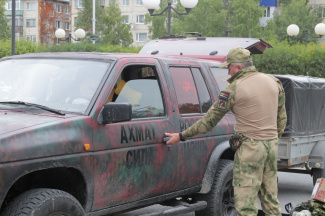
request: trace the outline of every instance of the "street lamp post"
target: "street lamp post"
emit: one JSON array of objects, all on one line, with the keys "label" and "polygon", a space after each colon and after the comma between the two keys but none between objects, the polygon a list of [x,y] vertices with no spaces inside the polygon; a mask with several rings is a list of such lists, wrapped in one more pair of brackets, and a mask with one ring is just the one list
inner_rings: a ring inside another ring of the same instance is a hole
[{"label": "street lamp post", "polygon": [[324,23],[320,23],[315,26],[315,33],[319,36],[314,36],[309,33],[308,29],[305,30],[302,34],[302,35],[297,37],[297,36],[299,33],[299,27],[297,25],[293,24],[289,25],[287,28],[287,34],[293,38],[295,39],[299,39],[303,37],[304,35],[305,39],[305,45],[307,46],[309,36],[313,38],[321,38],[324,34],[325,36],[325,25]]},{"label": "street lamp post", "polygon": [[66,39],[62,39],[66,36],[66,32],[62,29],[60,29],[60,28],[55,31],[55,35],[59,40],[60,41],[68,41],[68,43],[71,43],[72,38],[75,41],[81,41],[79,40],[85,38],[85,31],[82,29],[77,29],[75,32],[75,34],[76,38],[72,37],[70,32],[69,35]]},{"label": "street lamp post", "polygon": [[178,12],[175,8],[172,7],[172,2],[168,2],[168,6],[160,13],[158,14],[154,14],[154,10],[159,6],[160,2],[160,0],[143,0],[143,4],[148,10],[150,14],[150,16],[159,16],[163,14],[167,9],[168,11],[168,36],[172,35],[171,34],[171,10],[175,11],[178,15],[187,15],[190,13],[191,9],[195,7],[197,5],[198,1],[199,0],[180,0],[181,3],[184,8],[185,8],[186,12],[187,13],[182,13]]}]

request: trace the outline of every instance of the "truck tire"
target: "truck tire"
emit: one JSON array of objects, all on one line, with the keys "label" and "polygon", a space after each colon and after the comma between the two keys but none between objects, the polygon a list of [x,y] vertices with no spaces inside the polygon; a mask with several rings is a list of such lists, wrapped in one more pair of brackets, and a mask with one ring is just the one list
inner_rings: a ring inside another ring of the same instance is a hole
[{"label": "truck tire", "polygon": [[200,211],[195,212],[195,216],[236,216],[237,212],[234,205],[234,192],[232,184],[233,174],[233,161],[229,160],[224,160],[222,159],[216,168],[216,172],[210,192],[206,194],[199,195],[195,198],[198,200],[203,200],[207,202],[207,207]]},{"label": "truck tire", "polygon": [[318,178],[324,178],[325,176],[325,171],[324,169],[314,168],[312,170],[313,180],[313,184],[314,186]]},{"label": "truck tire", "polygon": [[60,190],[40,188],[41,189],[33,189],[25,192],[20,195],[13,200],[6,208],[1,214],[1,216],[31,216],[29,215],[38,216],[84,216],[85,214],[83,209],[79,202],[70,194]]}]

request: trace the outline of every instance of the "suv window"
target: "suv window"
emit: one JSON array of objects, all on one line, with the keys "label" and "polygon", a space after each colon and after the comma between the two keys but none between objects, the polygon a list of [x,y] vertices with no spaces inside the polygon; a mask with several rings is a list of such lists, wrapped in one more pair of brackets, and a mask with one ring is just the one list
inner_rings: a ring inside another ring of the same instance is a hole
[{"label": "suv window", "polygon": [[227,81],[230,77],[230,75],[228,75],[228,70],[223,68],[216,68],[212,67],[214,68],[210,68],[215,80],[216,80],[217,84],[219,88],[220,92],[225,89],[228,85],[228,83]]},{"label": "suv window", "polygon": [[165,116],[165,110],[163,100],[158,81],[156,74],[156,69],[150,66],[146,66],[132,65],[124,68],[117,81],[115,84],[115,87],[110,101],[121,103],[126,102],[131,103],[132,107],[132,118],[145,118]]},{"label": "suv window", "polygon": [[192,68],[192,70],[195,81],[199,96],[199,100],[201,105],[201,111],[202,113],[206,113],[208,111],[212,104],[212,100],[211,98],[205,82],[199,69],[197,68]]},{"label": "suv window", "polygon": [[195,113],[199,113],[206,112],[210,107],[212,103],[210,96],[200,70],[197,68],[192,68],[192,72],[190,68],[174,67],[170,67],[170,70],[174,84],[175,89],[178,102],[179,110],[181,114]]}]

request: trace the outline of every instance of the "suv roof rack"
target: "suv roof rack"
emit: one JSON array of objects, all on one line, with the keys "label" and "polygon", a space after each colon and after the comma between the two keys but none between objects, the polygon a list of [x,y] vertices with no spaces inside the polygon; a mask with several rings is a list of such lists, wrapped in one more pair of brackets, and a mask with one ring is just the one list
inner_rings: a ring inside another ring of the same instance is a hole
[{"label": "suv roof rack", "polygon": [[202,34],[197,32],[187,32],[184,34],[196,35],[200,37],[202,37]]},{"label": "suv roof rack", "polygon": [[176,38],[187,38],[185,36],[179,35],[166,35],[168,36],[163,36],[158,39],[163,39]]}]

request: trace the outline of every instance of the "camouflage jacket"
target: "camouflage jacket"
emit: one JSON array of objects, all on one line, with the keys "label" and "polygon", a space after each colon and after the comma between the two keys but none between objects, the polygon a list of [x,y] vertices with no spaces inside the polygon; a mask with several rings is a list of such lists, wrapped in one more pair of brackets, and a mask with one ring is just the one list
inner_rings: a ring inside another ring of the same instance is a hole
[{"label": "camouflage jacket", "polygon": [[[182,133],[184,137],[188,138],[199,134],[206,133],[213,129],[226,113],[234,106],[236,94],[236,86],[238,81],[254,73],[259,73],[254,66],[252,66],[247,68],[243,69],[228,79],[229,84],[225,90],[220,93],[219,97],[217,102],[212,105],[212,106],[204,116],[201,120],[198,121]],[[268,75],[273,79],[280,85],[281,90],[279,94],[278,101],[277,126],[278,137],[280,138],[285,128],[287,119],[285,107],[285,96],[283,88],[281,82],[273,76]]]}]

